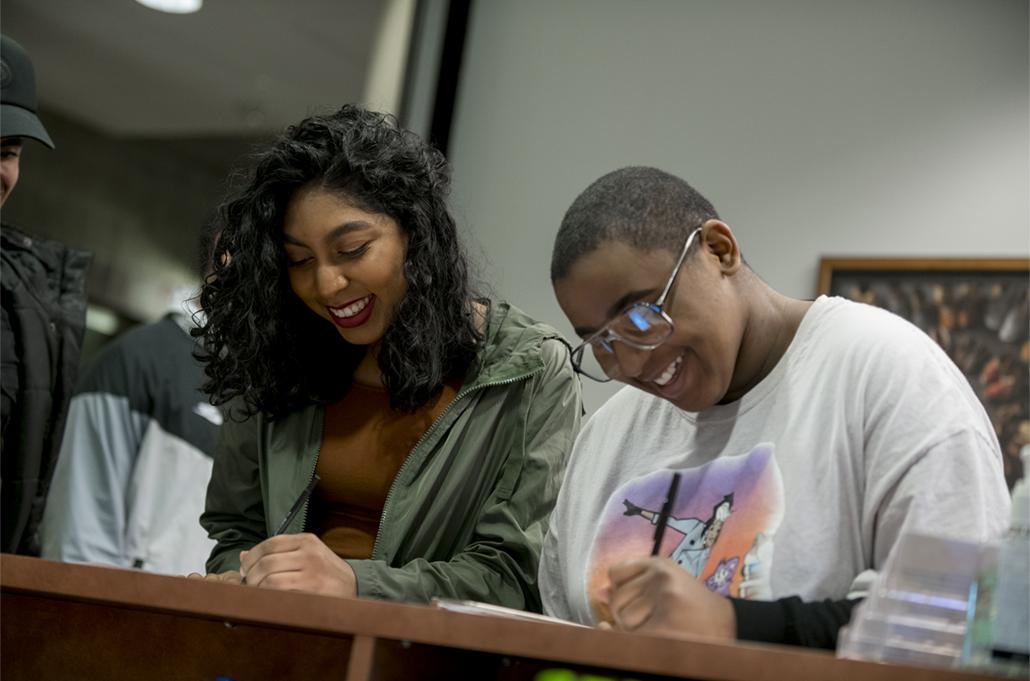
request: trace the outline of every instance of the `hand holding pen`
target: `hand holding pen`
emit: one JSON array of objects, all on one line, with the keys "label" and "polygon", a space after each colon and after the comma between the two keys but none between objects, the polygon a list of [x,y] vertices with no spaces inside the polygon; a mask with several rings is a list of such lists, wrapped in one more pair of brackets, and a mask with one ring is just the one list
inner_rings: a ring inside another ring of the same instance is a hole
[{"label": "hand holding pen", "polygon": [[[700,581],[668,557],[658,557],[666,529],[673,510],[680,480],[680,473],[674,473],[664,502],[654,521],[655,529],[651,557],[628,560],[611,567],[609,571],[610,585],[607,607],[614,628],[626,631],[636,631],[677,637],[694,636],[731,640],[736,637],[736,615],[729,600],[710,591]],[[653,512],[631,508],[627,505],[626,515],[647,515]]]},{"label": "hand holding pen", "polygon": [[[315,474],[289,510],[274,533],[273,537],[281,535],[285,533],[309,499],[314,489],[320,481],[320,477]],[[219,581],[246,585],[247,581],[242,566],[242,560],[244,555],[250,551],[241,551],[241,567],[240,571],[232,570],[215,574],[201,575],[197,573],[190,574],[189,578],[202,578],[209,581]]]},{"label": "hand holding pen", "polygon": [[316,476],[295,503],[278,528],[276,534],[249,550],[241,552],[240,572],[247,585],[262,588],[299,591],[334,596],[353,597],[357,596],[357,582],[354,572],[349,563],[338,556],[317,536],[311,533],[286,533],[319,481]]},{"label": "hand holding pen", "polygon": [[[314,489],[320,481],[320,477],[315,473],[308,484],[291,507],[272,536],[278,536],[284,534],[293,522],[300,511],[308,501]],[[242,557],[247,551],[241,552],[241,578],[240,583],[246,584],[246,577],[242,573]]]},{"label": "hand holding pen", "polygon": [[320,481],[320,477],[315,473],[308,484],[296,500],[273,535],[274,536],[284,534],[304,506],[308,501],[314,489]]}]

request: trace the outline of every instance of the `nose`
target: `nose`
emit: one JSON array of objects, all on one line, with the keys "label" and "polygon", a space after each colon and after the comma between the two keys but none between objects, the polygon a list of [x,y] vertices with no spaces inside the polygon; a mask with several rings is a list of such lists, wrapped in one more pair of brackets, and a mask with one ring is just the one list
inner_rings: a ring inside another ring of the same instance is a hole
[{"label": "nose", "polygon": [[620,341],[616,340],[612,343],[612,348],[617,371],[620,378],[636,379],[639,376],[646,362],[648,355],[648,351],[638,349]]},{"label": "nose", "polygon": [[341,267],[335,264],[318,267],[316,275],[316,286],[317,292],[322,301],[330,304],[338,302],[337,297],[339,292],[346,288],[349,284],[349,280]]}]

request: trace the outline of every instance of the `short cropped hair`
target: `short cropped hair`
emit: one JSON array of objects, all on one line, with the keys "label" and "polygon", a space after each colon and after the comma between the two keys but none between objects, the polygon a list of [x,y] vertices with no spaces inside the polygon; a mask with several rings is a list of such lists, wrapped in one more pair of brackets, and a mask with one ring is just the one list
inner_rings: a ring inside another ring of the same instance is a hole
[{"label": "short cropped hair", "polygon": [[564,216],[554,244],[551,266],[551,281],[555,282],[565,277],[574,263],[606,242],[620,242],[645,251],[663,249],[678,253],[690,231],[719,216],[712,204],[685,181],[667,172],[652,167],[625,167],[602,176],[579,195]]}]

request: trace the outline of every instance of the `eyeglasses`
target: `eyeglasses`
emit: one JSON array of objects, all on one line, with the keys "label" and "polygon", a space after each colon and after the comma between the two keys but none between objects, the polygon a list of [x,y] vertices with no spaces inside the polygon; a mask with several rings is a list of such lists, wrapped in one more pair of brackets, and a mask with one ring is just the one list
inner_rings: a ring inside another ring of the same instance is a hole
[{"label": "eyeglasses", "polygon": [[674,328],[673,321],[663,308],[688,252],[693,242],[701,231],[700,227],[690,233],[668,280],[660,295],[653,303],[643,302],[633,303],[574,348],[571,357],[574,371],[598,382],[608,382],[615,367],[614,341],[618,341],[636,349],[649,351],[659,347],[672,333]]}]

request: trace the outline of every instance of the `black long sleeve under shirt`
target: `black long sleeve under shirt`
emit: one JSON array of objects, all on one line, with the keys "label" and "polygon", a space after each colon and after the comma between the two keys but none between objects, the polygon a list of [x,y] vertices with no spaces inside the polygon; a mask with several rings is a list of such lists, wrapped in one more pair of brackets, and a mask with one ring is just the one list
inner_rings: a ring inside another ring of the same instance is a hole
[{"label": "black long sleeve under shirt", "polygon": [[730,598],[736,616],[737,638],[743,640],[830,649],[835,649],[840,628],[849,622],[852,610],[862,599],[829,600],[806,602],[797,597],[788,597],[772,601],[759,601]]}]

